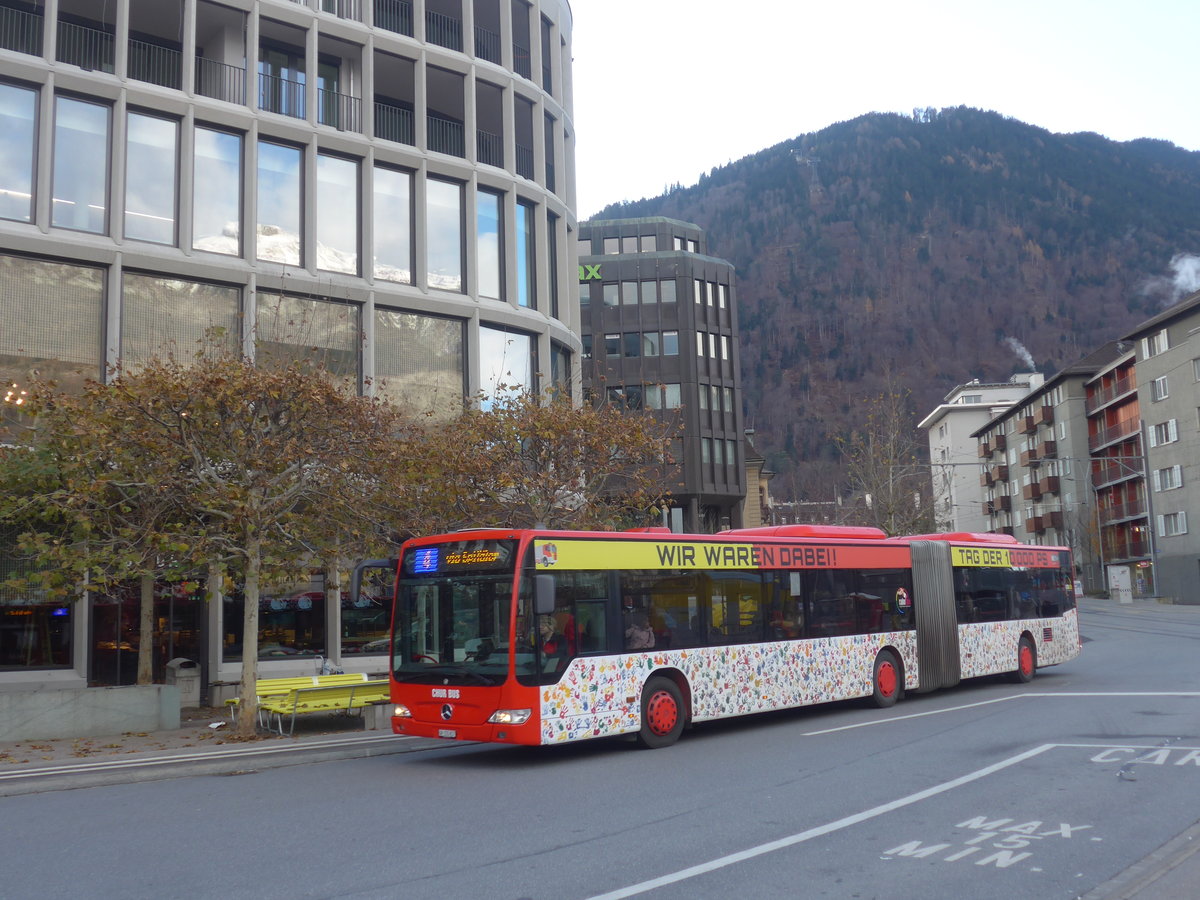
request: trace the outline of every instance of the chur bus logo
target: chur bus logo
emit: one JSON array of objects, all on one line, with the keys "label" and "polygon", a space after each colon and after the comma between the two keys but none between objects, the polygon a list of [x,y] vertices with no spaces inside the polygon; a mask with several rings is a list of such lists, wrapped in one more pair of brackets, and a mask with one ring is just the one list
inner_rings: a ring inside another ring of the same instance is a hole
[{"label": "chur bus logo", "polygon": [[444,704],[441,709],[441,716],[443,720],[448,721],[452,718],[453,708],[450,704]]}]

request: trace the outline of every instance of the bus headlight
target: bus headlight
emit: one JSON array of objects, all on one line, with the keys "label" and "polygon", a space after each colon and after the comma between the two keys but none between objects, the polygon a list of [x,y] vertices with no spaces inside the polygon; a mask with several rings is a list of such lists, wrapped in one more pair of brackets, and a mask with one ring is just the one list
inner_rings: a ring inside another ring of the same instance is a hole
[{"label": "bus headlight", "polygon": [[515,710],[497,710],[487,721],[492,724],[517,725],[521,725],[528,721],[532,713],[532,709],[517,709]]},{"label": "bus headlight", "polygon": [[411,717],[412,715],[410,709],[406,706],[402,704],[398,704],[394,706],[393,717],[401,718],[402,717]]}]

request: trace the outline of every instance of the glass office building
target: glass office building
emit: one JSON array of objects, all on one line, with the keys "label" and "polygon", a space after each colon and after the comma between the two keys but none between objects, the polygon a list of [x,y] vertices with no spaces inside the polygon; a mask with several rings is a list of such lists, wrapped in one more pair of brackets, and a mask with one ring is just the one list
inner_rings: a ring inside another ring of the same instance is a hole
[{"label": "glass office building", "polygon": [[[579,327],[575,263],[574,128],[571,109],[571,8],[564,0],[168,0],[0,0],[0,376],[8,399],[19,397],[33,370],[68,388],[166,352],[188,354],[213,333],[250,356],[320,353],[332,370],[361,391],[381,394],[406,408],[446,420],[502,373],[533,388],[578,381]],[[0,681],[125,683],[133,599],[116,597],[58,606],[0,594]],[[227,676],[238,655],[219,612],[182,588],[162,600],[166,654],[203,659],[209,681]],[[280,655],[293,656],[301,643],[338,655],[325,636],[355,633],[344,652],[369,656],[379,630],[346,627],[359,613],[313,608],[311,592],[301,585],[281,608]],[[10,536],[0,535],[0,577],[15,569]]]}]

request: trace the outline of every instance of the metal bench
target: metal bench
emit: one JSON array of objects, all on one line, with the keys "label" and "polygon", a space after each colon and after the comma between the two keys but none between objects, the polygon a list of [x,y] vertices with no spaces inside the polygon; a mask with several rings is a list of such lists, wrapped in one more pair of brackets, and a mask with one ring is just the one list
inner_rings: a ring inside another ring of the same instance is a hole
[{"label": "metal bench", "polygon": [[[318,686],[297,686],[284,693],[273,694],[259,699],[260,716],[265,716],[266,727],[279,733],[291,735],[294,731],[296,718],[299,714],[317,712],[350,714],[354,710],[359,710],[389,697],[389,681],[384,680],[364,680],[357,683],[329,684]],[[285,716],[290,716],[288,730],[284,731],[283,721]],[[277,727],[271,728],[272,717]]]},{"label": "metal bench", "polygon": [[[370,680],[366,673],[349,673],[343,674],[285,677],[279,678],[257,680],[255,687],[255,692],[259,702],[259,721],[265,728],[266,724],[263,718],[262,703],[266,698],[284,695],[298,688],[332,686],[350,684],[360,684]],[[240,696],[226,699],[225,705],[229,708],[231,720],[236,722],[236,715],[240,700]]]}]

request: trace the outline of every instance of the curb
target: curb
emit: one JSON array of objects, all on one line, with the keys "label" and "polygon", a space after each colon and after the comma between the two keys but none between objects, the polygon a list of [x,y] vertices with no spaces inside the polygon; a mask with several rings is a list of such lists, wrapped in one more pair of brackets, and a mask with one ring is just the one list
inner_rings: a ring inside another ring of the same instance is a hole
[{"label": "curb", "polygon": [[446,741],[389,734],[307,739],[282,745],[274,743],[215,748],[198,752],[187,750],[106,760],[83,760],[0,771],[0,797],[117,784],[125,784],[192,776],[247,774],[264,769],[344,759],[362,758],[416,752],[447,746]]}]

